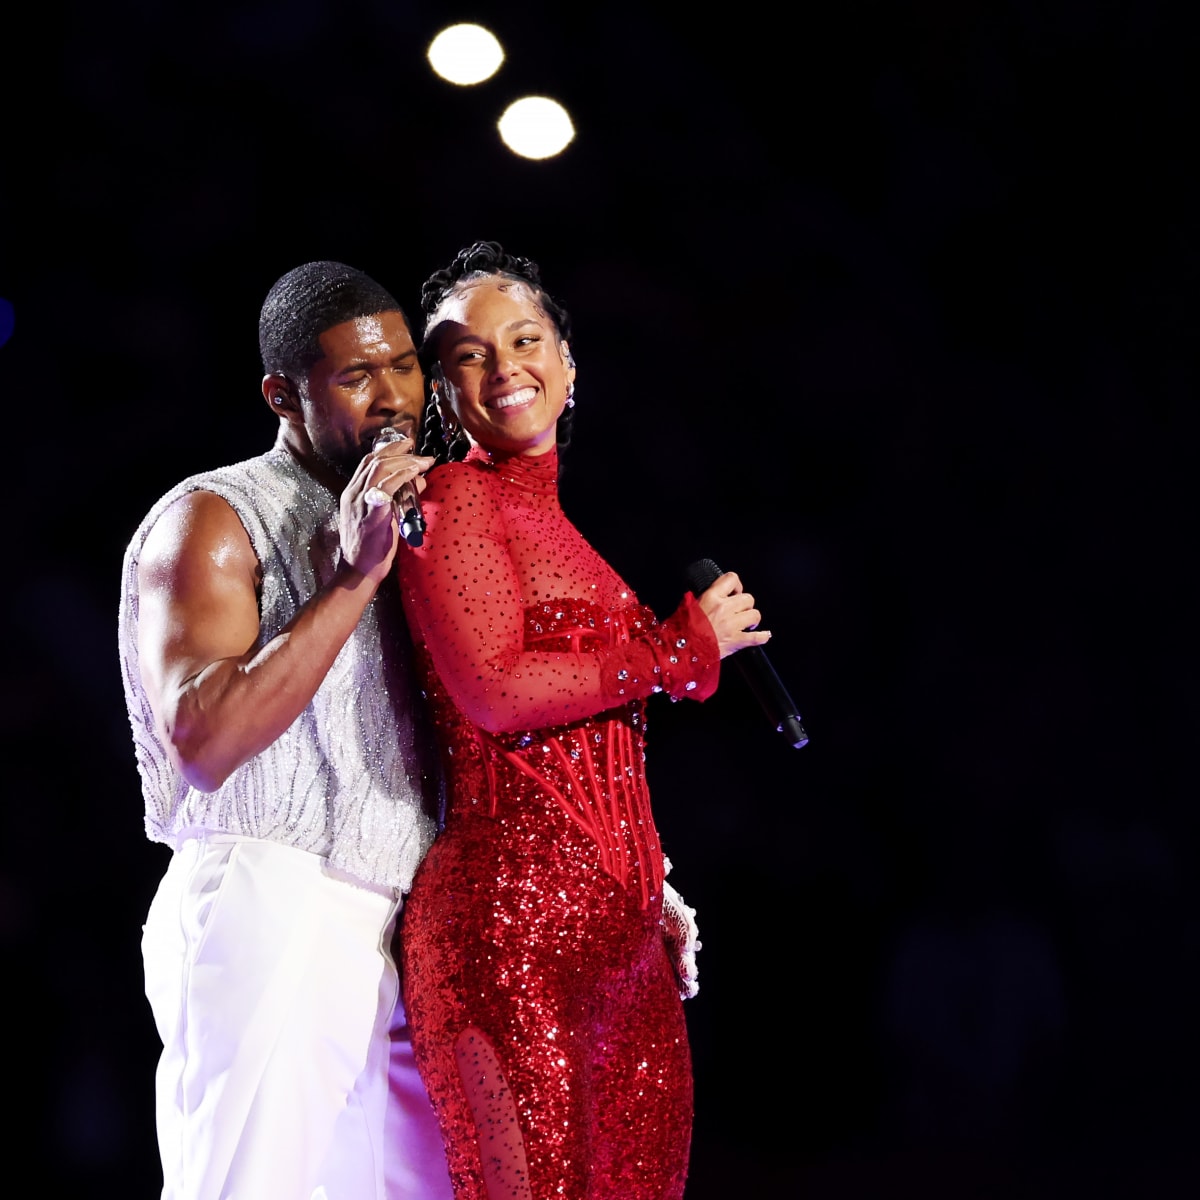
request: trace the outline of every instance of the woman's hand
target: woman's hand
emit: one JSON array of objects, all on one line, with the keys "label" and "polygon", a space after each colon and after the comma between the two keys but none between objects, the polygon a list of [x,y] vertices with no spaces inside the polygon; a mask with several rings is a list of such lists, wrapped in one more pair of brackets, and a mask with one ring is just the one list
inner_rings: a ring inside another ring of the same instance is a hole
[{"label": "woman's hand", "polygon": [[764,645],[771,637],[771,632],[757,629],[762,614],[754,607],[754,596],[744,591],[738,575],[731,571],[719,576],[698,598],[699,605],[709,619],[716,637],[722,659],[745,647]]}]

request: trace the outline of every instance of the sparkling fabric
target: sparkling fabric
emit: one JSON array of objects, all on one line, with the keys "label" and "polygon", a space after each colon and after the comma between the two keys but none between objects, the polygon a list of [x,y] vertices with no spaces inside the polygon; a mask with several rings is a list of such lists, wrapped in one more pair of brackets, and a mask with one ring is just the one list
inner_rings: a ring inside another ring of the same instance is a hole
[{"label": "sparkling fabric", "polygon": [[141,681],[138,656],[138,561],[149,530],[164,510],[182,495],[195,490],[211,491],[231,504],[247,532],[262,569],[259,646],[275,637],[319,586],[330,579],[338,563],[337,496],[307,473],[286,450],[276,447],[264,455],[186,479],[156,501],[132,538],[124,555],[118,633],[123,682],[145,802],[145,827],[148,838],[174,846],[182,830],[195,828],[264,839],[327,857],[332,866],[369,883],[405,890],[435,833],[440,781],[432,730],[413,680],[410,646],[394,589],[380,588],[306,709],[281,736],[209,794],[193,789],[175,768],[159,736]]},{"label": "sparkling fabric", "polygon": [[649,803],[644,767],[645,699],[656,691],[703,699],[715,690],[720,658],[712,629],[690,595],[670,619],[659,622],[569,522],[558,503],[556,454],[505,459],[474,448],[463,463],[436,468],[421,499],[428,527],[424,546],[397,557],[403,597],[443,749],[448,789],[447,825],[419,870],[402,918],[405,991],[417,1060],[441,1121],[457,1200],[676,1200],[683,1195],[692,1126],[692,1072],[682,1001],[662,929],[663,856]]}]

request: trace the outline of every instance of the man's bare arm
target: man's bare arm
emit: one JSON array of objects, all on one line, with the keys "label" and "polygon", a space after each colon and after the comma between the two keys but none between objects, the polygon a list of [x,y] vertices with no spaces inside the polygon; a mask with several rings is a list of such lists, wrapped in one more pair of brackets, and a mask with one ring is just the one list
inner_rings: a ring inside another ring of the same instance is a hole
[{"label": "man's bare arm", "polygon": [[339,498],[338,527],[342,558],[331,581],[305,602],[285,628],[267,644],[258,648],[260,566],[245,530],[233,509],[214,493],[199,491],[182,496],[161,515],[145,542],[139,562],[139,653],[142,677],[162,738],[186,780],[201,791],[216,790],[235,769],[276,740],[307,706],[392,565],[398,543],[398,527],[390,506],[372,506],[363,499],[373,486],[392,493],[406,481],[421,489],[433,458],[406,452],[403,445],[387,444],[363,457]]},{"label": "man's bare arm", "polygon": [[145,544],[139,564],[139,652],[143,681],[162,736],[181,772],[192,785],[207,792],[220,786],[234,770],[278,738],[307,706],[376,590],[380,573],[366,575],[343,562],[330,584],[312,597],[279,635],[257,649],[259,564],[243,526],[230,506],[212,493],[194,492],[180,499],[160,517]]}]

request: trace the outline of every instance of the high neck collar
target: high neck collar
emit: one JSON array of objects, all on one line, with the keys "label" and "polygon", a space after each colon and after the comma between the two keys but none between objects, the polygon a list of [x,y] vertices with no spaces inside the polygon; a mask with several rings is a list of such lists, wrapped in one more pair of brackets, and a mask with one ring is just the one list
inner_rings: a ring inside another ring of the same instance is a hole
[{"label": "high neck collar", "polygon": [[556,446],[541,455],[506,454],[499,451],[490,451],[478,445],[473,445],[466,456],[466,461],[483,463],[500,473],[502,478],[524,489],[548,495],[556,491],[558,475],[558,452]]}]

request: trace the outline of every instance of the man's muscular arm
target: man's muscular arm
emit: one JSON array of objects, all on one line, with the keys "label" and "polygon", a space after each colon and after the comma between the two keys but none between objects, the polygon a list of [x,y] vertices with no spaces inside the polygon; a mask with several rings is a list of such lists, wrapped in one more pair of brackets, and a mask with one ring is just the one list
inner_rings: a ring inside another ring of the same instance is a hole
[{"label": "man's muscular arm", "polygon": [[165,744],[187,781],[204,792],[218,788],[233,771],[280,736],[308,704],[377,588],[377,581],[342,563],[331,585],[311,598],[276,638],[257,649],[259,565],[246,532],[229,504],[211,493],[195,492],[180,499],[162,515],[147,539],[139,565],[139,649],[142,677]]},{"label": "man's muscular arm", "polygon": [[162,736],[178,768],[194,788],[213,791],[237,768],[276,740],[307,706],[392,565],[398,538],[391,507],[370,508],[361,497],[373,483],[391,489],[429,467],[430,458],[389,453],[365,458],[341,497],[339,519],[342,559],[331,582],[308,600],[279,635],[260,648],[257,590],[261,569],[248,537],[233,509],[215,494],[199,491],[183,496],[162,514],[147,538],[139,563],[139,653],[142,678]]}]

